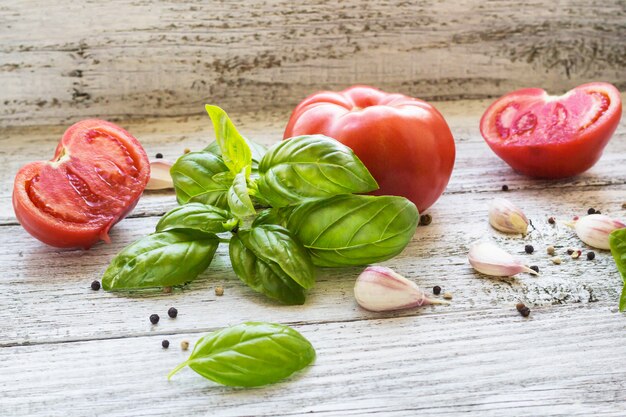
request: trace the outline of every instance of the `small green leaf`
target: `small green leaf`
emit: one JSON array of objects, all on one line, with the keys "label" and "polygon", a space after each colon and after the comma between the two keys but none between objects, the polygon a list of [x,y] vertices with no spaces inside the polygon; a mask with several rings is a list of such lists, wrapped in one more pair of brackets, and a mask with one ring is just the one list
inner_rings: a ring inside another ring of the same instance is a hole
[{"label": "small green leaf", "polygon": [[224,208],[228,207],[227,200],[227,193],[233,181],[234,176],[229,172],[228,168],[219,156],[209,152],[193,152],[184,155],[179,158],[170,170],[174,185],[178,202],[181,204],[185,204],[189,202],[198,202],[215,206],[220,208]]},{"label": "small green leaf", "polygon": [[340,195],[328,199],[306,203],[295,208],[287,221],[287,227],[308,250],[315,265],[327,267],[354,266],[364,265],[389,259],[400,253],[410,241],[414,234],[419,220],[418,210],[413,203],[402,197],[386,196]]},{"label": "small green leaf", "polygon": [[279,324],[256,322],[248,322],[210,333],[198,340],[188,360],[177,367],[169,374],[168,379],[186,365],[202,376],[223,385],[249,387],[265,385],[277,382],[308,366],[315,358],[315,351],[310,342],[294,329]]},{"label": "small green leaf", "polygon": [[246,177],[250,175],[250,167],[252,163],[252,154],[249,146],[245,139],[241,136],[224,110],[217,106],[210,105],[206,105],[205,108],[212,121],[216,137],[216,141],[220,149],[223,161],[233,175],[237,175],[244,167],[247,170]]},{"label": "small green leaf", "polygon": [[[267,148],[263,145],[259,144],[244,137],[244,139],[249,146],[251,150],[252,161],[251,166],[251,171],[254,176],[258,171],[258,166],[260,161],[267,151]],[[202,150],[204,151],[213,153],[221,157],[222,155],[217,141],[213,141],[206,147]]]},{"label": "small green leaf", "polygon": [[622,228],[614,231],[609,235],[609,239],[610,249],[618,270],[622,277],[624,284],[619,303],[619,307],[620,311],[626,311],[626,228]]},{"label": "small green leaf", "polygon": [[244,167],[239,174],[236,175],[232,185],[229,190],[227,198],[230,211],[237,217],[242,218],[256,213],[253,203],[248,193],[246,177],[246,167]]},{"label": "small green leaf", "polygon": [[217,207],[200,203],[189,203],[173,209],[164,215],[157,224],[156,229],[157,232],[173,230],[194,230],[205,233],[212,234],[220,233],[230,231],[238,224],[238,220],[233,217],[230,212]]},{"label": "small green leaf", "polygon": [[287,220],[292,212],[297,206],[293,205],[279,208],[271,208],[265,209],[259,212],[252,223],[252,227],[259,226],[265,224],[270,224],[279,225],[285,227]]},{"label": "small green leaf", "polygon": [[202,233],[166,231],[152,234],[142,238],[123,249],[111,262],[102,279],[103,288],[110,291],[132,289],[181,285],[194,279],[210,265],[220,240],[215,235],[207,235]]},{"label": "small green leaf", "polygon": [[331,138],[320,135],[312,135],[295,137],[279,143],[268,151],[259,164],[259,177],[256,183],[261,196],[274,207],[280,207],[292,204],[322,199],[341,194],[358,193],[365,193],[377,189],[378,185],[367,169],[350,148]]}]

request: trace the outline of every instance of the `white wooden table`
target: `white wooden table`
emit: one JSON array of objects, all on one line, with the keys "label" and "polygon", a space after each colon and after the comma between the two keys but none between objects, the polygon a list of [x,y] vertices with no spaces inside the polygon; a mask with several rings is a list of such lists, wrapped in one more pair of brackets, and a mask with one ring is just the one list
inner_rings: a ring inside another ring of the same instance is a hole
[{"label": "white wooden table", "polygon": [[[564,250],[582,245],[566,226],[547,224],[549,215],[565,220],[594,207],[610,215],[626,217],[626,126],[623,122],[599,163],[587,173],[572,179],[554,182],[529,180],[514,173],[490,151],[478,133],[478,120],[488,101],[436,102],[449,122],[457,142],[457,162],[448,190],[430,211],[432,225],[420,227],[404,253],[384,263],[430,290],[436,284],[453,294],[452,304],[389,314],[368,313],[357,306],[351,292],[360,268],[319,270],[318,283],[303,306],[288,307],[276,305],[242,285],[232,272],[226,251],[220,248],[209,271],[187,287],[169,294],[127,295],[91,291],[90,282],[100,277],[112,257],[127,244],[152,230],[160,215],[176,204],[172,192],[146,192],[131,215],[112,230],[112,245],[100,244],[88,251],[63,251],[44,246],[27,234],[14,220],[10,200],[13,175],[23,162],[49,157],[64,127],[30,127],[6,129],[3,136],[0,199],[0,416],[118,415],[123,416],[212,415],[460,415],[624,415],[626,400],[626,316],[616,310],[622,282],[608,251],[597,251],[596,260],[570,259]],[[192,342],[207,332],[247,320],[272,321],[292,325],[310,340],[319,354],[314,365],[283,383],[256,389],[223,388],[186,369],[168,382],[165,375],[188,355],[178,347],[182,339]],[[173,160],[187,147],[198,150],[213,137],[207,116],[120,123],[141,139],[149,155],[158,152]],[[475,274],[466,261],[469,243],[488,236],[541,270],[540,277],[523,275],[516,279],[494,279]],[[510,238],[492,230],[487,223],[487,202],[501,195],[522,206],[537,229],[524,238]],[[246,135],[269,145],[279,139],[288,111],[234,115],[236,123]],[[544,250],[552,243],[565,262],[554,266]],[[521,300],[533,309],[529,318],[523,318],[514,307]],[[177,319],[168,319],[166,311],[172,305],[180,311]],[[154,327],[147,317],[157,312],[162,320]],[[530,243],[537,249],[533,255],[524,254],[524,245]],[[226,290],[221,298],[213,293],[219,284]],[[168,350],[160,348],[163,338],[172,342]],[[505,183],[511,191],[500,191]]]},{"label": "white wooden table", "polygon": [[[594,261],[569,259],[564,250],[582,245],[567,227],[547,224],[548,216],[566,220],[591,208],[626,219],[626,121],[622,123],[598,164],[580,177],[555,182],[530,180],[516,174],[487,148],[478,131],[478,120],[492,98],[521,87],[544,87],[557,94],[584,82],[604,80],[626,91],[624,1],[404,0],[364,1],[221,0],[87,0],[81,1],[3,0],[0,4],[0,416],[177,416],[200,415],[247,416],[309,415],[450,416],[626,415],[626,315],[616,311],[622,282],[608,251],[598,251]],[[312,91],[344,88],[357,82],[430,100],[454,100],[436,103],[450,125],[457,143],[457,160],[449,188],[431,210],[433,224],[419,228],[404,253],[385,263],[429,291],[436,284],[453,294],[452,304],[387,314],[368,313],[357,306],[351,292],[360,268],[320,270],[317,284],[302,307],[280,307],[242,285],[233,273],[224,247],[219,250],[209,270],[182,291],[136,295],[113,294],[90,290],[91,281],[100,278],[111,258],[127,244],[152,231],[160,215],[176,205],[172,192],[146,192],[131,215],[113,228],[111,245],[100,244],[88,251],[60,251],[40,244],[17,224],[10,203],[14,175],[25,162],[50,158],[65,127],[84,117],[113,119],[140,139],[151,156],[160,152],[173,161],[186,148],[201,149],[214,137],[203,110],[204,102],[224,106],[244,135],[268,145],[279,140],[292,107]],[[184,339],[192,343],[207,332],[248,320],[272,321],[292,325],[312,342],[318,353],[314,365],[282,383],[253,390],[220,387],[187,369],[168,382],[166,374],[189,355],[179,348]],[[465,260],[470,243],[488,237],[540,269],[540,275],[496,280],[476,274]],[[523,239],[503,236],[487,224],[487,203],[503,195],[523,208],[537,229]],[[554,266],[544,249],[553,244],[565,261]],[[523,300],[533,311],[524,319],[514,307]],[[176,320],[166,317],[171,305],[180,311]],[[147,318],[155,312],[162,318],[154,327]],[[523,252],[528,242],[537,249],[531,256]],[[215,286],[224,286],[224,296],[215,296]],[[161,349],[162,339],[171,341],[170,349]]]}]

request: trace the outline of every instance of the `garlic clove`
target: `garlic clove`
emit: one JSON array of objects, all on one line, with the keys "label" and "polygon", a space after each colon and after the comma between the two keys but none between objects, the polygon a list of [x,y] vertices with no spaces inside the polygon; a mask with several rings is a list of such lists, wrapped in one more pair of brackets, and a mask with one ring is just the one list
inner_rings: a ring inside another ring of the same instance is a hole
[{"label": "garlic clove", "polygon": [[580,218],[575,221],[573,226],[578,237],[586,244],[595,248],[609,250],[609,234],[615,230],[623,228],[626,228],[626,224],[620,221],[601,214],[591,214]]},{"label": "garlic clove", "polygon": [[490,242],[476,242],[470,246],[468,257],[469,262],[475,270],[486,275],[495,276],[512,276],[521,272],[526,272],[535,275],[539,274],[522,263],[507,252]]},{"label": "garlic clove", "polygon": [[450,304],[444,301],[429,299],[421,289],[413,282],[398,274],[389,268],[380,266],[369,266],[360,274],[356,281],[354,289],[354,293],[357,303],[364,309],[377,312],[398,310],[422,306],[432,304]]},{"label": "garlic clove", "polygon": [[159,159],[150,162],[150,178],[146,186],[146,190],[157,190],[173,188],[173,182],[172,178],[170,174],[170,168],[174,165],[170,162],[165,160]]},{"label": "garlic clove", "polygon": [[496,198],[490,203],[489,210],[489,222],[491,226],[500,231],[506,233],[520,233],[526,235],[529,222],[524,213],[516,206],[508,200],[501,198]]}]

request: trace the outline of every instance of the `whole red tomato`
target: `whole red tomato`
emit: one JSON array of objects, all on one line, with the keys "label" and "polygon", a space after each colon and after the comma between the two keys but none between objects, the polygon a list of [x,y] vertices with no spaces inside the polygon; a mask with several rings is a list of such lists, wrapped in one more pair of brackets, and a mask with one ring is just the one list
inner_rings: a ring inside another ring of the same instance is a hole
[{"label": "whole red tomato", "polygon": [[573,176],[584,172],[597,162],[620,121],[622,109],[620,92],[611,84],[596,82],[582,85],[573,89],[561,96],[550,96],[542,89],[537,88],[517,90],[498,99],[485,111],[480,123],[480,129],[483,137],[494,152],[514,169],[523,174],[534,177],[555,179]]},{"label": "whole red tomato", "polygon": [[94,119],[78,122],[66,130],[51,161],[40,161],[29,163],[20,169],[15,179],[13,193],[13,204],[16,216],[23,227],[32,235],[43,242],[56,247],[77,247],[88,248],[99,240],[109,241],[108,232],[113,225],[124,217],[136,204],[149,178],[150,168],[146,153],[138,141],[125,130],[109,122]]},{"label": "whole red tomato", "polygon": [[292,114],[284,133],[284,139],[300,135],[321,134],[332,137],[350,147],[366,166],[381,187],[372,194],[403,196],[411,200],[421,212],[431,206],[443,192],[449,180],[455,160],[455,144],[450,130],[442,115],[431,105],[421,100],[400,94],[390,94],[368,86],[354,86],[340,92],[325,91],[311,95],[298,105]]}]

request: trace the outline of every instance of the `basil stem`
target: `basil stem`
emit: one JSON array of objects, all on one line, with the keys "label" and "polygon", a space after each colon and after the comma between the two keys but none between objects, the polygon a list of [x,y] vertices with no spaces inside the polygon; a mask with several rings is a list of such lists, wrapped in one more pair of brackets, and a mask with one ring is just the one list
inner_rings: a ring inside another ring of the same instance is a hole
[{"label": "basil stem", "polygon": [[217,236],[200,233],[166,231],[152,234],[142,238],[123,249],[111,262],[102,279],[103,288],[110,291],[119,290],[180,285],[193,280],[210,265],[219,243]]},{"label": "basil stem", "polygon": [[330,197],[334,195],[352,193],[364,193],[377,189],[378,185],[367,169],[350,148],[331,138],[321,135],[311,135],[295,137],[279,143],[268,151],[259,164],[259,178],[255,181],[260,195],[274,207],[278,207]]},{"label": "basil stem", "polygon": [[160,219],[156,226],[156,232],[175,230],[194,230],[209,234],[215,234],[230,231],[238,225],[239,221],[235,218],[226,210],[221,209],[217,207],[200,203],[189,203],[170,210]]},{"label": "basil stem", "polygon": [[308,250],[315,265],[327,267],[356,266],[379,262],[393,257],[401,252],[413,237],[419,218],[418,210],[413,203],[403,197],[385,196],[342,195],[323,200],[303,204],[295,208],[287,220],[287,227]]},{"label": "basil stem", "polygon": [[626,311],[626,228],[622,228],[614,231],[609,236],[610,249],[618,270],[622,277],[624,284],[620,298],[619,305],[619,311]]},{"label": "basil stem", "polygon": [[249,387],[265,385],[277,382],[308,366],[315,358],[315,351],[310,342],[294,329],[280,324],[257,322],[247,322],[210,333],[198,340],[188,360],[178,366],[168,375],[168,380],[183,367],[188,366],[203,377],[223,385]]}]

